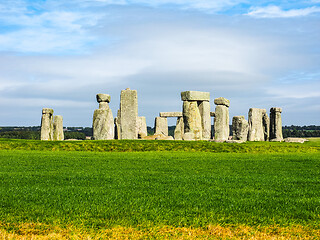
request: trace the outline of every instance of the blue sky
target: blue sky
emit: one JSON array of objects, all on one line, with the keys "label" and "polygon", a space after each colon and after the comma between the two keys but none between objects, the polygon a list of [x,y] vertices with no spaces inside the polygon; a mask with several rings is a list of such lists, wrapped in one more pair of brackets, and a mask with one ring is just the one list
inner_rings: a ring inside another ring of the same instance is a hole
[{"label": "blue sky", "polygon": [[[0,0],[0,126],[25,126],[40,125],[41,109],[47,107],[53,108],[56,115],[63,115],[65,126],[90,126],[93,112],[98,106],[95,99],[95,93],[107,93],[111,95],[110,106],[115,117],[118,108],[120,91],[128,87],[138,90],[139,115],[146,116],[148,125],[152,127],[155,116],[164,111],[181,111],[182,105],[179,92],[187,90],[209,91],[211,95],[211,107],[214,112],[213,98],[224,97],[230,100],[230,117],[240,115],[247,116],[250,107],[266,108],[269,112],[270,107],[283,107],[283,125],[320,125],[320,0],[300,1],[193,0],[75,0],[71,1],[55,0]],[[175,120],[170,120],[170,124],[175,124]]]}]

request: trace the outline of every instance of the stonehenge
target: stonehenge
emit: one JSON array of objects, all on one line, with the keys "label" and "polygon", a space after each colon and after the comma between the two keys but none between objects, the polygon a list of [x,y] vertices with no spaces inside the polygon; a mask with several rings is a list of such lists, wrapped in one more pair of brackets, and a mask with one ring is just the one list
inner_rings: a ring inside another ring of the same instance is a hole
[{"label": "stonehenge", "polygon": [[94,111],[92,127],[93,129],[93,139],[96,140],[105,140],[114,139],[114,121],[112,112],[109,106],[110,98],[111,100],[110,95],[106,94],[101,94],[101,93],[96,95],[97,102],[99,103],[99,108]]},{"label": "stonehenge", "polygon": [[40,139],[43,140],[53,140],[53,109],[47,108],[43,108],[42,110],[41,127],[41,135]]},{"label": "stonehenge", "polygon": [[55,115],[53,119],[54,119],[53,124],[53,140],[58,141],[62,141],[64,140],[63,123],[63,117],[59,115]]},{"label": "stonehenge", "polygon": [[274,107],[270,109],[270,132],[269,137],[270,141],[283,141],[282,128],[282,124],[281,115],[282,109],[280,108]]},{"label": "stonehenge", "polygon": [[229,111],[230,101],[227,99],[221,97],[215,99],[214,102],[217,105],[215,109],[214,127],[215,135],[215,141],[224,141],[228,140],[229,136]]},{"label": "stonehenge", "polygon": [[183,102],[183,111],[182,111],[184,127],[184,131],[182,139],[185,140],[209,140],[211,137],[211,124],[210,105],[209,100],[210,102],[210,93],[208,92],[190,91],[186,91],[181,93],[181,99]]},{"label": "stonehenge", "polygon": [[245,118],[244,116],[234,116],[232,122],[232,130],[233,134],[232,135],[232,140],[234,140],[247,141],[249,126],[248,122]]},{"label": "stonehenge", "polygon": [[266,109],[252,108],[249,109],[248,118],[249,127],[248,136],[248,141],[267,141],[269,137],[269,119],[266,112]]},{"label": "stonehenge", "polygon": [[[128,88],[121,91],[120,98],[120,106],[115,119],[109,106],[111,98],[109,94],[104,94],[100,93],[96,95],[96,99],[99,104],[99,109],[94,110],[92,125],[94,140],[128,139],[183,140],[207,140],[219,142],[238,143],[249,141],[284,141],[282,134],[282,124],[281,115],[282,109],[278,107],[272,107],[270,110],[270,120],[269,118],[266,109],[254,108],[250,108],[248,114],[248,120],[243,116],[234,116],[232,119],[232,133],[230,137],[229,114],[230,101],[228,99],[221,97],[214,99],[215,109],[214,113],[210,111],[210,92],[188,91],[181,92],[182,108],[182,112],[160,112],[154,123],[154,136],[148,136],[146,118],[142,116],[138,116],[138,104],[137,91]],[[63,123],[62,116],[53,116],[53,109],[47,108],[43,108],[41,122],[41,140],[54,140],[59,141],[64,140]],[[173,133],[174,137],[169,136],[168,125],[168,118],[177,117],[176,125]],[[212,116],[214,119],[214,133],[212,138],[211,130],[212,126],[211,121]]]}]

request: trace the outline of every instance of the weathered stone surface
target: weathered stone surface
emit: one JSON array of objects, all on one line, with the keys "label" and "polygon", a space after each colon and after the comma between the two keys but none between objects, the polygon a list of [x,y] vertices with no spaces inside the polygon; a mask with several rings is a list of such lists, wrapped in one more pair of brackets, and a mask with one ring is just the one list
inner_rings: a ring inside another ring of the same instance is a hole
[{"label": "weathered stone surface", "polygon": [[231,106],[230,105],[230,101],[228,99],[221,97],[214,99],[214,104],[217,105],[223,105],[227,107]]},{"label": "weathered stone surface", "polygon": [[203,101],[199,103],[198,104],[199,109],[200,113],[202,126],[202,140],[209,140],[211,137],[211,124],[210,107],[210,102],[208,101]]},{"label": "weathered stone surface", "polygon": [[104,94],[100,93],[96,95],[97,101],[98,103],[103,102],[111,103],[110,102],[111,98],[109,94]]},{"label": "weathered stone surface", "polygon": [[177,120],[176,127],[174,133],[174,139],[177,140],[182,140],[183,138],[184,130],[184,126],[183,117],[179,117]]},{"label": "weathered stone surface", "polygon": [[269,135],[270,141],[281,141],[283,140],[282,129],[282,123],[281,114],[282,110],[283,109],[274,107],[270,109],[270,133]]},{"label": "weathered stone surface", "polygon": [[47,108],[43,108],[42,110],[41,127],[41,140],[53,140],[53,109]]},{"label": "weathered stone surface", "polygon": [[217,105],[215,109],[214,128],[215,134],[214,132],[215,140],[216,141],[224,141],[228,140],[229,134],[229,111],[228,107],[227,107],[223,105]]},{"label": "weathered stone surface", "polygon": [[183,109],[184,129],[184,133],[183,140],[190,140],[191,133],[193,134],[194,140],[202,140],[202,121],[197,101],[184,101],[183,104]]},{"label": "weathered stone surface", "polygon": [[97,109],[94,111],[93,120],[93,139],[98,140],[107,140],[114,139],[114,121],[112,112],[110,108],[108,109]]},{"label": "weathered stone surface", "polygon": [[186,92],[181,92],[181,100],[184,101],[210,101],[210,94],[209,92],[191,91],[184,91]]},{"label": "weathered stone surface", "polygon": [[159,115],[161,117],[182,117],[182,112],[160,112]]},{"label": "weathered stone surface", "polygon": [[63,120],[62,116],[58,115],[57,115],[52,119],[54,119],[53,124],[53,140],[58,141],[63,141],[64,139],[63,124]]},{"label": "weathered stone surface", "polygon": [[121,134],[120,133],[120,110],[117,111],[117,116],[114,120],[115,128],[114,132],[115,134],[115,139],[120,139]]},{"label": "weathered stone surface", "polygon": [[142,138],[147,136],[147,129],[146,118],[144,116],[140,116],[139,118],[138,116],[137,126],[138,138],[141,139],[142,139]]},{"label": "weathered stone surface", "polygon": [[269,119],[266,113],[265,109],[254,108],[250,108],[249,110],[248,117],[249,128],[248,135],[248,141],[264,141],[268,140],[269,130]]},{"label": "weathered stone surface", "polygon": [[192,132],[186,132],[188,133],[184,133],[183,138],[183,140],[188,141],[195,141],[196,139],[195,138],[195,134]]},{"label": "weathered stone surface", "polygon": [[215,112],[210,112],[210,116],[213,117],[215,117]]},{"label": "weathered stone surface", "polygon": [[167,118],[163,117],[156,117],[155,120],[155,135],[160,134],[166,136],[168,136],[168,125]]},{"label": "weathered stone surface", "polygon": [[285,137],[284,142],[297,143],[304,143],[304,142],[309,140],[302,138],[286,138]]},{"label": "weathered stone surface", "polygon": [[137,139],[138,137],[137,129],[138,113],[138,106],[137,91],[135,90],[126,89],[121,91],[120,102],[120,116],[118,116],[120,123],[120,130],[118,138],[121,139]]},{"label": "weathered stone surface", "polygon": [[232,130],[233,134],[232,140],[234,140],[247,141],[248,135],[249,126],[248,122],[245,118],[244,116],[234,116],[232,122]]}]

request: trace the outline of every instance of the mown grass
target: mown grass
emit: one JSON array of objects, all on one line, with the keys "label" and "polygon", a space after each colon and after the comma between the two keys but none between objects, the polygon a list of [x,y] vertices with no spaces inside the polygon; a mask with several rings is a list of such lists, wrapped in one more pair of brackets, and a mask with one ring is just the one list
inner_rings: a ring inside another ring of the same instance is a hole
[{"label": "mown grass", "polygon": [[137,140],[118,140],[96,141],[50,141],[28,140],[18,140],[0,139],[0,150],[29,150],[52,151],[81,151],[104,152],[148,152],[152,151],[189,152],[239,153],[311,153],[320,152],[320,145],[318,139],[316,137],[310,141],[302,144],[301,143],[269,142],[248,142],[239,144],[237,143],[219,143],[204,141],[171,141]]},{"label": "mown grass", "polygon": [[206,239],[210,238],[235,239],[241,238],[312,239],[320,238],[320,160],[319,141],[316,139],[304,144],[284,143],[258,143],[232,144],[205,142],[159,141],[95,141],[51,142],[16,140],[0,140],[0,149],[11,149],[0,151],[0,238],[6,239],[136,239]]}]

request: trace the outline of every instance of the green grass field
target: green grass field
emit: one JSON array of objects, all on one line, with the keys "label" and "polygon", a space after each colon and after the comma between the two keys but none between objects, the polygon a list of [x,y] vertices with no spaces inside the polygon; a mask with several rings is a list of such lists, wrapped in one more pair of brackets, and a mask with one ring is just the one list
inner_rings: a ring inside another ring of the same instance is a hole
[{"label": "green grass field", "polygon": [[[196,238],[214,236],[217,231],[231,239],[243,236],[287,237],[320,238],[320,142],[315,140],[302,144],[276,143],[261,143],[227,144],[207,142],[125,141],[48,142],[15,140],[0,140],[0,147],[0,154],[0,234],[6,239],[15,239],[27,236],[37,236],[43,238],[52,234],[48,239],[69,239],[90,237],[103,238],[116,238],[113,234],[118,231],[119,240],[126,237],[147,239],[152,238]],[[233,236],[230,231],[240,233]],[[130,152],[123,152],[127,147]],[[87,148],[79,146],[88,144]]]}]

